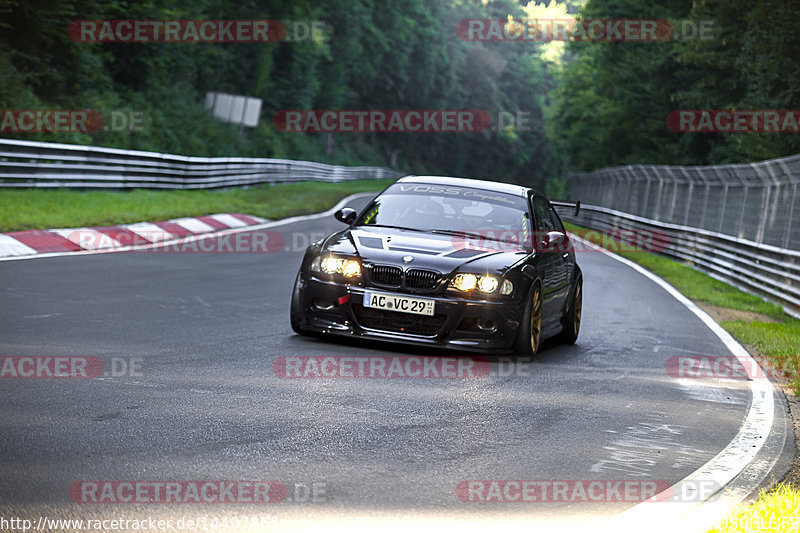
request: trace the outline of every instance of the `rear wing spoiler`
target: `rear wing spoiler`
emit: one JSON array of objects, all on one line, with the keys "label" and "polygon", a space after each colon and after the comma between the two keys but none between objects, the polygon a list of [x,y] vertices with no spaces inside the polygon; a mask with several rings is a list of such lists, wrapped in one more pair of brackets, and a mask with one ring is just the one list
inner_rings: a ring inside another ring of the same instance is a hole
[{"label": "rear wing spoiler", "polygon": [[578,216],[580,211],[581,201],[574,202],[570,202],[550,201],[551,205],[559,207],[574,207],[575,211],[574,212],[574,216]]}]

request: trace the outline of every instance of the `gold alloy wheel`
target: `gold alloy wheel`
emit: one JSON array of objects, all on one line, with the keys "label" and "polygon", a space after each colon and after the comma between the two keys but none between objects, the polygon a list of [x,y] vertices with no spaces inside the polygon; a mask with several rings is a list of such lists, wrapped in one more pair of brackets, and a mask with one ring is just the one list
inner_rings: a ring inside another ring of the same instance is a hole
[{"label": "gold alloy wheel", "polygon": [[581,319],[582,307],[582,282],[579,278],[575,288],[574,314],[573,326],[574,334],[577,338],[579,331]]},{"label": "gold alloy wheel", "polygon": [[531,307],[530,320],[531,318],[530,326],[531,348],[533,353],[536,353],[540,342],[542,318],[542,306],[540,288],[536,286]]}]

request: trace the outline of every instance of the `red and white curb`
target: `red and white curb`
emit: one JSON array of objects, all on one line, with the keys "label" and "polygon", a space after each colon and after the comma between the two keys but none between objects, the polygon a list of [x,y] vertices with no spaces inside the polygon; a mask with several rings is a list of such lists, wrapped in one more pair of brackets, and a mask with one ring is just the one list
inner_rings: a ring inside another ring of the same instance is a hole
[{"label": "red and white curb", "polygon": [[221,231],[263,225],[267,219],[238,213],[224,214],[179,218],[161,222],[145,222],[107,226],[60,229],[20,231],[0,234],[0,258],[87,251],[118,250],[125,248],[173,241],[197,235],[213,234]]},{"label": "red and white curb", "polygon": [[[151,222],[101,227],[24,231],[0,234],[0,262],[147,250],[162,251],[217,252],[276,252],[284,250],[284,237],[278,232],[267,232],[259,236],[257,232],[300,222],[309,221],[330,216],[353,200],[365,197],[373,198],[378,192],[362,192],[347,196],[330,209],[322,212],[274,220],[268,220],[250,215],[234,214],[219,214],[188,218],[180,218],[162,222]],[[203,246],[201,241],[249,233],[254,235],[250,240],[234,241],[229,245],[222,243],[218,246]]]}]

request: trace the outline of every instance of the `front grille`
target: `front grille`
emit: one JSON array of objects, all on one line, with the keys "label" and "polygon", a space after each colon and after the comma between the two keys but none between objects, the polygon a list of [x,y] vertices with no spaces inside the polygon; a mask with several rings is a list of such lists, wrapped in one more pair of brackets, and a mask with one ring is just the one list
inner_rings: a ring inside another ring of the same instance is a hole
[{"label": "front grille", "polygon": [[406,273],[406,286],[410,288],[423,289],[432,289],[436,287],[441,279],[441,275],[437,272],[417,269],[409,269]]},{"label": "front grille", "polygon": [[374,265],[371,270],[371,279],[376,283],[384,285],[398,287],[401,285],[402,277],[402,269],[398,267],[382,265]]},{"label": "front grille", "polygon": [[353,305],[352,308],[356,318],[360,325],[366,328],[401,333],[405,333],[426,336],[434,336],[440,331],[446,321],[446,314],[436,314],[432,316],[416,315],[364,307],[360,305]]}]

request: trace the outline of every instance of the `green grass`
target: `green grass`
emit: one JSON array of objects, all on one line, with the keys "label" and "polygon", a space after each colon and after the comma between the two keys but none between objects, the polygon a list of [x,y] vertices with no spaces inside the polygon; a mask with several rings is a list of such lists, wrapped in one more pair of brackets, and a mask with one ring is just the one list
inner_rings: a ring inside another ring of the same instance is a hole
[{"label": "green grass", "polygon": [[[779,307],[693,269],[687,265],[660,255],[638,251],[624,250],[619,244],[606,246],[658,275],[674,286],[683,294],[697,303],[738,311],[757,313],[753,321],[740,320],[724,321],[719,324],[750,350],[768,359],[773,366],[786,374],[796,395],[800,397],[800,321],[787,314]],[[800,525],[800,489],[792,484],[781,484],[769,491],[762,491],[757,502],[751,505],[739,506],[733,514],[719,524],[712,532],[716,533],[766,531],[797,532]],[[567,223],[569,231],[584,236],[597,244],[604,244],[596,232],[586,234],[590,230]]]},{"label": "green grass", "polygon": [[800,343],[800,320],[794,319],[787,319],[778,323],[735,321],[721,322],[722,326],[741,342],[753,348],[759,353],[766,355],[773,365],[787,375],[790,379],[796,395],[800,396]]},{"label": "green grass", "polygon": [[709,533],[758,532],[762,531],[796,533],[800,528],[800,491],[796,490],[790,486],[782,484],[770,491],[762,491],[757,502],[752,505],[739,506],[735,512],[725,519],[721,520]]},{"label": "green grass", "polygon": [[329,208],[342,198],[353,193],[382,190],[394,180],[359,180],[333,183],[311,181],[287,184],[261,185],[252,187],[221,190],[189,190],[159,191],[139,189],[118,192],[106,191],[91,191],[26,189],[16,190],[0,189],[0,232],[32,229],[64,228],[166,220],[172,218],[230,212],[237,212],[273,219],[321,211]]}]

